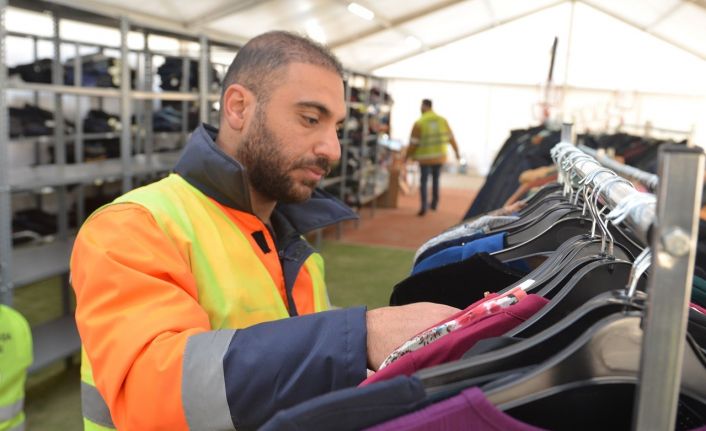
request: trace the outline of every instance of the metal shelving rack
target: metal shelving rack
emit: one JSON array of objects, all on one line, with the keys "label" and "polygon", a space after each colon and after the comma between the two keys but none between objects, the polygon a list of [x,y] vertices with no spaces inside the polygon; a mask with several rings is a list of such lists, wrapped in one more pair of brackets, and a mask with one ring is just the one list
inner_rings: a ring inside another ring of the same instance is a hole
[{"label": "metal shelving rack", "polygon": [[[69,258],[74,238],[68,228],[67,186],[78,185],[77,210],[79,221],[83,219],[83,195],[81,186],[99,181],[121,181],[123,193],[130,190],[138,179],[152,179],[171,170],[179,156],[179,151],[155,153],[151,116],[151,100],[164,100],[200,103],[200,120],[208,121],[208,102],[217,101],[221,95],[208,93],[210,79],[210,46],[214,44],[237,51],[239,45],[210,41],[203,35],[198,37],[131,25],[126,18],[116,19],[41,1],[10,0],[9,5],[27,9],[52,11],[54,36],[48,37],[6,31],[5,20],[8,0],[0,0],[0,86],[0,175],[0,303],[12,305],[14,289],[55,276],[62,276],[64,280],[62,292],[63,316],[32,327],[35,359],[29,371],[35,371],[57,360],[68,357],[79,350],[80,343],[70,304],[70,292],[68,276]],[[36,106],[40,92],[54,95],[54,110],[55,128],[52,136],[20,138],[11,142],[54,142],[56,164],[16,167],[10,166],[7,91],[32,91]],[[199,92],[151,92],[152,55],[161,53],[149,51],[148,34],[157,34],[200,43],[199,69],[200,73]],[[12,194],[45,190],[52,187],[58,197],[58,233],[54,241],[38,245],[12,248]],[[6,46],[8,36],[31,38],[34,42],[35,61],[37,40],[50,40],[54,47],[52,84],[16,82],[7,85]],[[79,102],[77,103],[76,132],[70,136],[63,132],[63,95],[73,95],[79,101],[83,98],[98,98],[100,107],[104,98],[119,100],[122,129],[119,133],[83,134]],[[119,49],[122,61],[120,88],[81,87],[81,61],[78,46],[88,46],[100,49]],[[101,24],[120,29],[121,41],[119,48],[90,42],[60,39],[59,22],[65,18]],[[91,138],[112,138],[120,136],[120,158],[94,162],[83,162],[83,142]],[[74,64],[75,86],[63,85],[61,50],[68,43],[77,47]],[[127,35],[132,27],[145,33],[145,47],[139,50],[127,48]],[[132,89],[128,56],[136,53],[140,62],[137,89]],[[66,164],[66,141],[74,139],[75,164]],[[136,115],[144,120],[136,132],[130,129],[134,103]],[[133,147],[144,150],[133,156]]]},{"label": "metal shelving rack", "polygon": [[[372,115],[378,115],[381,106],[386,103],[382,100],[375,100],[372,95],[373,86],[378,88],[382,94],[386,88],[386,80],[378,77],[353,71],[348,71],[346,79],[349,85],[346,86],[347,124],[350,117],[350,109],[358,109],[362,114],[362,132],[359,139],[354,139],[351,135],[351,131],[345,126],[341,137],[342,153],[341,163],[342,167],[340,177],[331,179],[331,183],[323,183],[325,185],[341,183],[340,190],[340,199],[359,208],[369,204],[374,215],[377,198],[387,190],[387,185],[380,187],[375,183],[382,171],[380,164],[380,149],[378,144],[379,132],[370,132],[370,123]],[[357,158],[360,163],[357,171],[351,172],[348,167],[349,148],[355,148],[358,153]],[[348,178],[356,181],[357,185],[353,195],[353,199],[346,199],[346,187]],[[352,101],[352,87],[358,88],[360,100]]]},{"label": "metal shelving rack", "polygon": [[[170,132],[187,139],[186,113],[189,102],[197,102],[200,108],[199,117],[204,123],[212,119],[208,107],[210,102],[219,101],[220,94],[209,93],[211,83],[210,50],[215,46],[237,51],[240,45],[210,39],[203,35],[182,34],[129,22],[125,17],[115,18],[41,0],[0,0],[0,152],[0,303],[12,305],[14,289],[55,276],[62,276],[64,281],[62,290],[63,316],[33,327],[35,361],[30,370],[35,371],[59,359],[68,357],[79,349],[80,343],[71,308],[68,268],[74,234],[69,230],[67,186],[76,186],[77,224],[85,218],[83,186],[99,183],[120,181],[123,193],[129,190],[139,181],[153,180],[172,169],[181,151],[156,152],[154,147],[155,137],[165,133],[153,131],[151,114],[153,100],[182,102],[183,127],[180,132]],[[58,196],[59,205],[58,218],[59,233],[53,241],[31,246],[12,248],[13,195],[19,193],[35,194],[38,204],[48,187]],[[39,105],[39,94],[53,95],[56,127],[52,136],[22,137],[10,140],[9,134],[7,93],[12,91],[32,92],[35,105]],[[32,38],[36,61],[38,41],[50,41],[54,48],[54,66],[51,84],[7,81],[6,43],[8,36]],[[100,50],[119,50],[122,58],[120,88],[84,87],[80,82],[82,62],[79,48],[87,46]],[[120,107],[119,117],[123,126],[120,132],[101,134],[83,133],[80,104],[87,99],[96,100],[101,110],[105,99],[117,101]],[[120,29],[120,46],[112,46],[94,42],[60,38],[59,25],[62,19],[71,19]],[[7,6],[52,14],[54,32],[52,37],[6,31],[5,18]],[[8,143],[39,143],[54,143],[56,163],[48,165],[10,167]],[[154,73],[152,61],[155,55],[182,56],[182,86],[179,91],[151,92]],[[87,162],[83,160],[83,144],[87,139],[120,138],[120,158]],[[169,36],[184,41],[198,42],[200,48],[198,58],[152,50],[149,45],[149,35]],[[323,187],[341,184],[340,198],[344,199],[346,179],[363,173],[351,173],[347,168],[347,148],[354,143],[345,131],[342,140],[342,169],[340,175],[324,180]],[[64,85],[60,51],[64,45],[74,46],[76,53],[74,61],[74,85]],[[76,96],[76,130],[71,134],[63,133],[63,96]],[[369,116],[366,112],[363,142],[373,146],[375,173],[378,169],[377,135],[368,133]],[[371,105],[370,91],[373,79],[383,92],[385,80],[353,72],[346,72],[348,76],[364,76],[366,80],[367,105]],[[198,92],[189,88],[189,63],[197,59],[199,70]],[[130,30],[144,33],[144,46],[138,49],[127,47],[127,37]],[[128,55],[137,55],[138,61],[135,88],[132,88]],[[66,143],[74,141],[74,163],[67,163]],[[133,112],[137,119],[137,128],[131,128]],[[347,106],[350,107],[350,84],[346,94]],[[383,190],[364,200],[371,203]]]}]

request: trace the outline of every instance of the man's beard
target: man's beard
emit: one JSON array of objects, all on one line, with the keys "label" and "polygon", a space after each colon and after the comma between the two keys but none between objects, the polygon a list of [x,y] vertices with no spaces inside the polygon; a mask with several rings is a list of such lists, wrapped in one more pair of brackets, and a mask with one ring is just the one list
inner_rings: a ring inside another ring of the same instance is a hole
[{"label": "man's beard", "polygon": [[330,164],[327,158],[321,157],[302,158],[292,163],[287,162],[282,150],[284,145],[267,126],[262,109],[258,109],[250,132],[244,138],[242,144],[235,155],[237,160],[246,168],[246,172],[250,185],[261,194],[271,199],[285,203],[293,203],[305,201],[310,197],[318,181],[305,180],[300,183],[303,187],[298,186],[289,175],[291,171],[301,168],[316,167],[323,170],[327,175],[330,171]]}]

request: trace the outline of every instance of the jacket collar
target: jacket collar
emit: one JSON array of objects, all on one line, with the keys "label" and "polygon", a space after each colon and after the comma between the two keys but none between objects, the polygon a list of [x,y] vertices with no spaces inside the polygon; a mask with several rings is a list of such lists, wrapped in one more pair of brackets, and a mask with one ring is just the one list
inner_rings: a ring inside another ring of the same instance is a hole
[{"label": "jacket collar", "polygon": [[[194,187],[223,205],[244,212],[253,213],[245,168],[237,161],[222,151],[215,142],[219,130],[204,123],[193,132],[174,170]],[[302,203],[290,204],[277,203],[271,220],[278,220],[277,225],[288,225],[299,233],[304,233],[346,220],[356,219],[357,215],[347,206],[327,192],[317,188],[310,199]]]}]

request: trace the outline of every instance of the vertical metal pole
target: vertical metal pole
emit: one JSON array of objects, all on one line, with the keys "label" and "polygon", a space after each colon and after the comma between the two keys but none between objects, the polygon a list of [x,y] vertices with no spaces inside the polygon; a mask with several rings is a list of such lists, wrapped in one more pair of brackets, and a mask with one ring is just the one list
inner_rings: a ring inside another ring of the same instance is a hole
[{"label": "vertical metal pole", "polygon": [[[350,143],[349,132],[347,125],[350,118],[351,86],[351,79],[345,89],[345,95],[346,115],[343,127],[343,130],[341,142],[341,170],[340,174],[341,178],[339,193],[340,200],[345,203],[345,195],[347,171],[348,151],[348,147]],[[340,239],[342,235],[342,223],[338,223],[336,226],[336,238]]]},{"label": "vertical metal pole", "polygon": [[[41,148],[42,144],[40,139],[34,140],[34,161],[35,165],[41,164],[42,160],[42,153]],[[37,35],[32,37],[33,43],[33,61],[38,61],[38,39]],[[34,106],[39,106],[39,92],[35,90],[33,93],[33,102]],[[42,200],[40,195],[35,195],[35,203],[37,208],[41,208]]]},{"label": "vertical metal pole", "polygon": [[13,287],[12,274],[12,214],[10,190],[9,161],[9,140],[8,113],[6,95],[7,72],[6,61],[6,30],[5,23],[7,4],[7,0],[0,0],[0,304],[12,305],[12,291]]},{"label": "vertical metal pole", "polygon": [[564,109],[565,103],[569,89],[569,83],[568,83],[570,67],[570,62],[573,44],[573,34],[575,19],[576,0],[571,0],[571,11],[569,20],[569,28],[565,63],[564,78],[562,96],[561,109],[563,113]]},{"label": "vertical metal pole", "polygon": [[[103,111],[104,109],[104,99],[102,96],[97,98],[97,109]],[[104,49],[103,47],[99,47],[98,52],[99,54],[103,54],[104,53]]]},{"label": "vertical metal pole", "polygon": [[[181,48],[182,62],[182,70],[180,88],[181,93],[188,93],[191,89],[190,83],[191,59],[188,52],[184,46],[184,42],[182,42]],[[181,119],[182,117],[181,130],[182,134],[181,139],[186,143],[188,131],[188,123],[189,101],[181,101]]]},{"label": "vertical metal pole", "polygon": [[[84,143],[82,114],[83,97],[79,95],[76,96],[75,119],[74,159],[76,164],[84,163]],[[76,225],[80,226],[85,217],[85,203],[84,188],[83,184],[79,184],[77,189],[76,204],[77,209],[76,214]],[[77,42],[75,46],[74,71],[74,86],[79,87],[82,85],[82,60],[80,54],[80,46]]]},{"label": "vertical metal pole", "polygon": [[[63,96],[60,92],[56,92],[54,96],[54,148],[55,164],[61,167],[66,166],[66,144],[65,129],[63,109]],[[55,85],[64,85],[61,57],[60,22],[60,18],[53,14],[53,28],[54,32],[53,37],[54,52],[52,68],[52,83]],[[68,212],[67,191],[66,186],[57,186],[58,208],[57,212],[58,230],[58,238],[61,240],[66,239],[68,235]]]},{"label": "vertical metal pole", "polygon": [[684,352],[688,307],[691,293],[704,165],[704,154],[700,148],[689,148],[677,145],[665,145],[660,148],[659,171],[660,183],[658,193],[656,223],[653,227],[651,245],[653,258],[651,274],[648,284],[648,301],[643,324],[643,338],[639,381],[633,425],[635,430],[674,430]]},{"label": "vertical metal pole", "polygon": [[560,136],[561,142],[563,142],[573,144],[572,135],[572,123],[563,123],[561,127],[561,138]]},{"label": "vertical metal pole", "polygon": [[[134,138],[134,143],[133,147],[136,154],[140,154],[144,153],[144,145],[145,147],[143,127],[144,126],[145,104],[137,100],[134,104],[134,115],[136,119]],[[142,91],[150,91],[145,88],[144,76],[145,76],[144,70],[145,68],[144,56],[142,56],[138,53],[136,53],[137,66],[136,81],[136,88]]]},{"label": "vertical metal pole", "polygon": [[[145,148],[148,166],[152,167],[152,158],[154,146],[153,121],[153,100],[145,100],[144,103],[145,114],[144,118]],[[145,31],[144,36],[144,51],[143,55],[144,59],[144,71],[143,83],[145,91],[152,92],[153,79],[152,55],[149,49],[149,33]]]},{"label": "vertical metal pole", "polygon": [[209,46],[207,37],[203,34],[199,36],[200,53],[199,66],[199,118],[201,123],[208,123],[209,107],[208,97],[210,85],[210,71]]},{"label": "vertical metal pole", "polygon": [[130,72],[128,58],[129,51],[127,41],[129,29],[129,20],[125,17],[121,17],[120,21],[121,43],[121,85],[120,90],[121,94],[120,101],[122,130],[121,128],[121,158],[123,174],[122,181],[122,188],[123,194],[132,188],[132,161],[131,128],[131,87]]},{"label": "vertical metal pole", "polygon": [[[37,35],[32,37],[33,45],[33,61],[37,61],[39,56],[38,51],[38,39]],[[37,91],[33,91],[33,102],[35,106],[39,106],[39,92]]]}]

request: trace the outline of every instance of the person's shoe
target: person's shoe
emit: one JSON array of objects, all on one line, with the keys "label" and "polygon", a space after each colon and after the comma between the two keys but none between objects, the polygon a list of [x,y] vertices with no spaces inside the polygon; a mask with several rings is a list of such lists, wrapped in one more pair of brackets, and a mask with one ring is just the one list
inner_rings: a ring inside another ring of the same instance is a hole
[{"label": "person's shoe", "polygon": [[437,209],[437,205],[431,205],[430,207],[432,211],[436,211]]},{"label": "person's shoe", "polygon": [[425,215],[426,213],[426,209],[421,209],[417,214],[417,216],[421,216],[420,217]]}]

